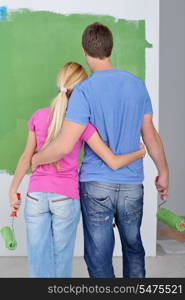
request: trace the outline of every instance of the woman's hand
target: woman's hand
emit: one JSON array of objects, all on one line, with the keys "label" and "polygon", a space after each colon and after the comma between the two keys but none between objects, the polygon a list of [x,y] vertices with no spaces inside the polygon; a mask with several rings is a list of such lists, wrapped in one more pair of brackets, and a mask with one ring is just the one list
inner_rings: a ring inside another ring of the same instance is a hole
[{"label": "woman's hand", "polygon": [[9,192],[9,196],[10,206],[12,211],[18,211],[20,207],[21,203],[21,200],[18,199],[17,194],[16,192],[11,191]]},{"label": "woman's hand", "polygon": [[140,143],[140,150],[139,151],[141,155],[141,158],[144,158],[146,154],[146,149],[143,143]]}]

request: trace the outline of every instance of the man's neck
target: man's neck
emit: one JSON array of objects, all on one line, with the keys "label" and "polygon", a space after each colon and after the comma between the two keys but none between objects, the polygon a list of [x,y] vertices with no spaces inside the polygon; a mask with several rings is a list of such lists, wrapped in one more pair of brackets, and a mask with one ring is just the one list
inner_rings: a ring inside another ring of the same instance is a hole
[{"label": "man's neck", "polygon": [[107,70],[114,69],[114,68],[111,63],[109,58],[105,58],[107,59],[93,59],[89,64],[90,69],[91,67],[92,72],[100,71],[105,70]]}]

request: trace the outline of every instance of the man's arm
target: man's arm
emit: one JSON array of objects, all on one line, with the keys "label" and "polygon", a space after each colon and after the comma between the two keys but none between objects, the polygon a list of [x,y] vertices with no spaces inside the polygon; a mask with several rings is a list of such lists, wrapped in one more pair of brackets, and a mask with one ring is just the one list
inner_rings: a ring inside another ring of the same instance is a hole
[{"label": "man's arm", "polygon": [[38,165],[41,165],[55,162],[62,158],[66,155],[71,152],[79,138],[82,134],[86,126],[87,125],[82,125],[74,122],[65,120],[62,127],[62,131],[60,135],[45,149],[42,151],[34,155],[32,161],[32,167],[33,171]]},{"label": "man's arm", "polygon": [[142,125],[142,137],[145,145],[150,156],[154,162],[158,170],[158,178],[156,184],[156,186],[161,195],[162,200],[165,196],[169,195],[168,194],[169,178],[169,174],[168,165],[165,154],[163,144],[159,135],[153,124],[152,118],[152,114],[145,114],[144,117]]}]

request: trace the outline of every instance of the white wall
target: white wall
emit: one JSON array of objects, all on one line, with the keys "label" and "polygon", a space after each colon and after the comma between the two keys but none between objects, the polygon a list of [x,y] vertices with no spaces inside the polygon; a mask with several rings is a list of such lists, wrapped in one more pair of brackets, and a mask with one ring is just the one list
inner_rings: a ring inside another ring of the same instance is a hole
[{"label": "white wall", "polygon": [[185,111],[185,35],[184,31],[185,27],[185,0],[180,0],[176,1],[172,0],[162,0],[160,3],[160,86],[159,90],[160,102],[160,116],[159,120],[160,130],[160,134],[163,139],[170,168],[170,183],[169,198],[166,207],[171,210],[182,216],[185,216],[185,198],[184,194],[185,174]]},{"label": "white wall", "polygon": [[[116,0],[112,1],[104,0],[96,0],[89,2],[85,0],[75,1],[77,0],[55,0],[49,1],[29,0],[25,1],[21,0],[1,0],[1,6],[6,6],[10,9],[27,8],[38,10],[48,10],[67,14],[74,13],[88,13],[114,16],[118,18],[123,18],[133,20],[137,20],[144,19],[146,22],[146,40],[153,45],[153,48],[146,49],[146,83],[153,102],[154,114],[154,123],[158,129],[158,79],[159,51],[159,0]],[[142,227],[142,235],[147,256],[155,256],[156,252],[156,219],[157,195],[153,183],[154,178],[156,175],[156,171],[150,158],[145,158],[145,173],[146,175],[145,184],[144,215]],[[8,188],[11,180],[11,176],[2,173],[0,176],[0,226],[3,226],[9,223],[8,192]],[[13,252],[8,251],[4,247],[2,239],[0,241],[0,255],[26,255],[25,246],[25,226],[23,220],[23,214],[21,210],[20,216],[17,219],[15,227],[18,244],[17,250]],[[79,256],[83,255],[83,242],[82,225],[80,224],[78,231],[75,255]],[[121,248],[117,231],[116,229],[116,245],[114,255],[121,256]],[[26,177],[21,188],[21,193],[25,195],[27,181]]]}]

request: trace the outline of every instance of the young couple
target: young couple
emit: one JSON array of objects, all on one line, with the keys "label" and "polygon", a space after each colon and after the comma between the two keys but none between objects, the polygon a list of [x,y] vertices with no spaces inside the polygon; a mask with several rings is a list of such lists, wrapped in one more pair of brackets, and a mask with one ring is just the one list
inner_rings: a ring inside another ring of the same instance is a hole
[{"label": "young couple", "polygon": [[[122,245],[123,255],[123,277],[145,277],[144,250],[140,234],[140,229],[143,211],[143,158],[145,154],[145,148],[140,142],[141,135],[149,153],[158,170],[158,178],[156,186],[162,197],[166,197],[168,190],[168,167],[162,143],[152,121],[152,108],[151,101],[144,83],[139,78],[128,72],[114,68],[111,64],[110,60],[113,44],[112,32],[105,26],[98,23],[94,23],[86,28],[82,37],[83,52],[92,74],[89,78],[81,65],[71,62],[65,64],[58,75],[57,84],[59,92],[50,107],[42,108],[34,113],[28,123],[29,132],[26,147],[18,163],[9,193],[12,210],[19,210],[21,200],[17,200],[16,193],[23,178],[31,165],[33,172],[30,179],[25,206],[25,215],[30,277],[72,277],[72,262],[76,233],[81,211],[83,220],[84,236],[84,255],[90,277],[115,277],[112,262],[114,243],[113,221],[117,225]],[[84,142],[85,152],[82,167],[78,176],[78,156]]]}]

